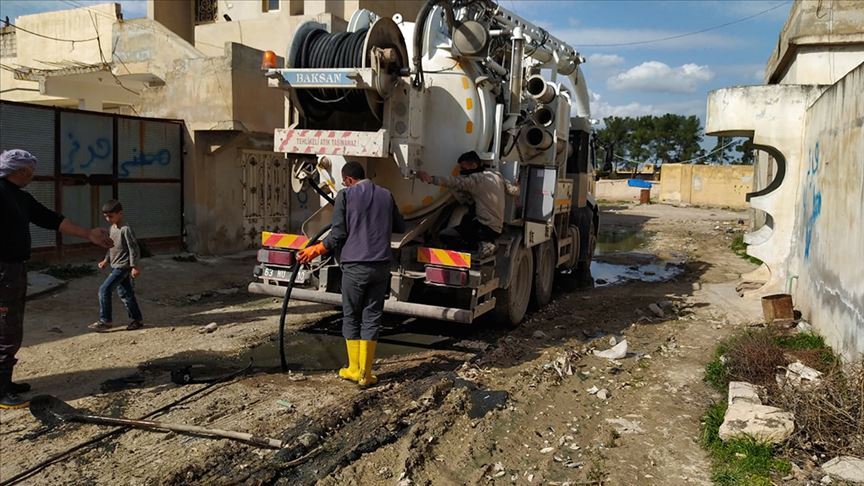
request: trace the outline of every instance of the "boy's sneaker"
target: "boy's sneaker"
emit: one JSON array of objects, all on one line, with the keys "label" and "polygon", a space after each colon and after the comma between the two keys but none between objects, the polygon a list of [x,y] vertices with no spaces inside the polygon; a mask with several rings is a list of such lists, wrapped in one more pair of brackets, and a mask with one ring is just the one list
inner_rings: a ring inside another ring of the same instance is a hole
[{"label": "boy's sneaker", "polygon": [[87,327],[90,329],[99,332],[103,332],[111,329],[112,325],[108,323],[104,322],[100,320],[101,321],[97,321]]},{"label": "boy's sneaker", "polygon": [[127,325],[126,330],[130,331],[135,330],[141,329],[144,325],[142,321],[138,320],[134,320]]}]

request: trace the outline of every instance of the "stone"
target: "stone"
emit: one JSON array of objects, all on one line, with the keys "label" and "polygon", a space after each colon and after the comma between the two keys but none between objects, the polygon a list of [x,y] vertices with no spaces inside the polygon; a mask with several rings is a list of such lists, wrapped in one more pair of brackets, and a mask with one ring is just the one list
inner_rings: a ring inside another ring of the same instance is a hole
[{"label": "stone", "polygon": [[832,483],[832,481],[830,475],[824,475],[820,481],[821,485],[822,484],[828,485]]},{"label": "stone", "polygon": [[719,435],[722,440],[727,441],[734,438],[752,437],[757,440],[772,443],[780,443],[790,436],[794,430],[794,415],[778,408],[764,405],[759,405],[743,402],[739,402],[729,406],[724,417],[724,421],[719,428]]},{"label": "stone", "polygon": [[626,338],[611,348],[604,351],[599,351],[595,350],[594,354],[599,357],[608,359],[612,360],[625,358],[627,354],[628,344]]},{"label": "stone", "polygon": [[798,322],[798,323],[795,328],[797,332],[797,333],[812,334],[814,331],[812,325],[807,322],[808,321],[803,321]]},{"label": "stone", "polygon": [[821,380],[822,372],[809,367],[798,361],[788,365],[786,369],[785,375],[778,375],[778,382],[782,387],[785,383],[797,387],[805,387],[815,384]]},{"label": "stone", "polygon": [[758,405],[762,404],[758,394],[758,390],[756,386],[747,382],[734,381],[729,383],[728,400],[729,407],[730,406],[741,403],[747,404]]},{"label": "stone", "polygon": [[665,313],[664,312],[657,304],[653,303],[648,305],[648,308],[656,317],[660,318],[665,317]]},{"label": "stone", "polygon": [[607,389],[604,388],[599,390],[596,394],[597,397],[602,400],[606,400],[609,396],[609,393]]},{"label": "stone", "polygon": [[588,389],[587,391],[590,395],[594,395],[598,393],[599,390],[597,386],[595,385]]},{"label": "stone", "polygon": [[549,453],[555,450],[555,448],[553,447],[545,447],[540,450],[540,453],[543,454]]},{"label": "stone", "polygon": [[821,466],[822,470],[833,478],[843,481],[854,483],[864,483],[864,459],[851,456],[840,456],[828,461]]},{"label": "stone", "polygon": [[307,432],[299,436],[297,440],[298,442],[308,449],[315,445],[318,441],[318,436],[312,433]]},{"label": "stone", "polygon": [[218,328],[218,324],[216,322],[212,322],[202,327],[197,331],[200,333],[211,333],[215,332]]}]

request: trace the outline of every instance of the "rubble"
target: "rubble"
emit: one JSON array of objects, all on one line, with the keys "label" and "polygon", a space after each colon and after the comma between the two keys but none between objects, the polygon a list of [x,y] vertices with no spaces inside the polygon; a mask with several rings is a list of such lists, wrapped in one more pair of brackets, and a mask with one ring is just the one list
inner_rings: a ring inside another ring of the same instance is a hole
[{"label": "rubble", "polygon": [[596,394],[597,397],[602,400],[605,400],[609,398],[609,393],[607,389],[604,388],[599,390]]},{"label": "rubble", "polygon": [[806,388],[815,384],[821,380],[822,372],[809,367],[798,361],[789,364],[786,368],[780,368],[776,376],[777,383],[782,387],[788,384],[795,387],[801,387]]},{"label": "rubble", "polygon": [[727,441],[731,439],[748,436],[758,440],[773,443],[779,443],[785,440],[794,430],[794,414],[775,407],[762,405],[754,385],[744,382],[730,382],[729,389],[729,404],[722,424],[719,429],[719,435],[722,440]]},{"label": "rubble", "polygon": [[611,348],[604,351],[594,351],[595,356],[612,360],[619,359],[626,357],[628,348],[628,344],[626,338],[619,343],[615,345]]},{"label": "rubble", "polygon": [[198,332],[202,334],[207,333],[211,333],[215,332],[218,328],[218,324],[216,322],[212,322],[200,328],[199,328]]},{"label": "rubble", "polygon": [[831,477],[839,480],[854,483],[864,484],[864,459],[851,456],[840,456],[828,461],[821,466],[822,470]]},{"label": "rubble", "polygon": [[797,333],[806,334],[812,334],[814,331],[812,325],[807,322],[802,320],[797,324],[795,328]]}]

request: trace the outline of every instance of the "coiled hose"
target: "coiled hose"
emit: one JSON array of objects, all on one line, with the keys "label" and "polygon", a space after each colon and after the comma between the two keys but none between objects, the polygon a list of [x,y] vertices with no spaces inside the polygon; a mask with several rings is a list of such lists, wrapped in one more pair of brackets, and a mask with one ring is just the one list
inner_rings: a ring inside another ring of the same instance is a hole
[{"label": "coiled hose", "polygon": [[[293,68],[308,69],[361,68],[364,60],[364,46],[368,29],[363,29],[356,32],[344,32],[332,34],[322,29],[312,29],[303,38],[293,41],[301,43]],[[309,115],[319,119],[327,117],[332,111],[357,112],[368,109],[364,92],[360,90],[348,90],[318,89],[316,90],[298,90],[297,94],[300,102]]]}]

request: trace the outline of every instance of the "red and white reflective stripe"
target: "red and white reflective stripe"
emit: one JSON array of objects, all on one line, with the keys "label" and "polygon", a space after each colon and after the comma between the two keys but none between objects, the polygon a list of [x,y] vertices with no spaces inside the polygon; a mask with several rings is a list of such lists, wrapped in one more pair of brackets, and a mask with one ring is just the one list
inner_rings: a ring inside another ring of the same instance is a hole
[{"label": "red and white reflective stripe", "polygon": [[387,155],[385,151],[387,146],[387,130],[379,130],[374,132],[334,130],[278,129],[274,133],[274,146],[277,147],[276,151],[286,153],[329,155],[346,155],[380,157]]}]

